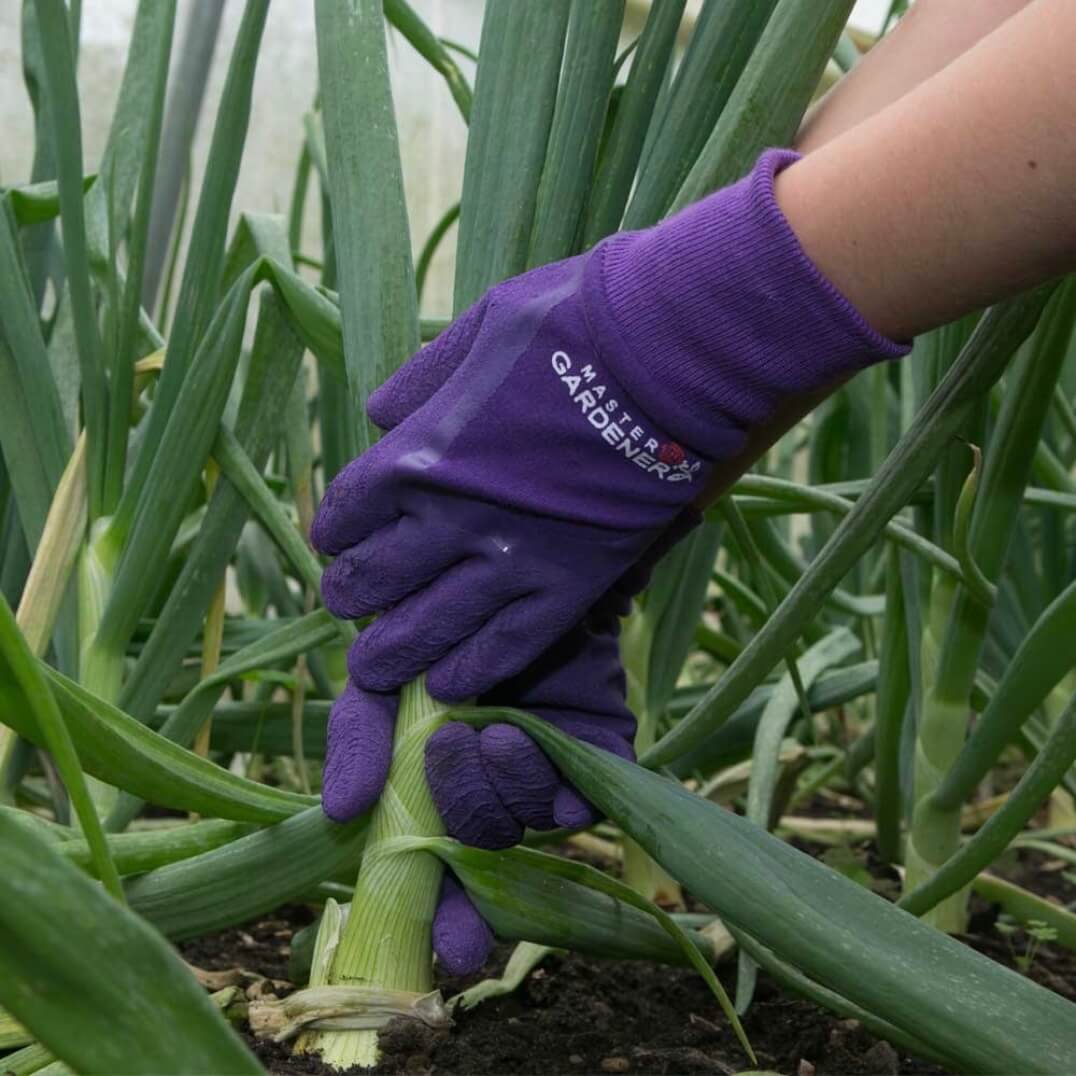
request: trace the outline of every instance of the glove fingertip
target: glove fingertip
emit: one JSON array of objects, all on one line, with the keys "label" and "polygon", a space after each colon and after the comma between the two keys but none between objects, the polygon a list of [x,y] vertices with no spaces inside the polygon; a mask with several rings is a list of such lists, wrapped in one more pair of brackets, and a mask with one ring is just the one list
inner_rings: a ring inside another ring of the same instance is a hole
[{"label": "glove fingertip", "polygon": [[476,730],[461,722],[450,722],[436,731],[425,744],[425,770],[431,796],[449,835],[465,844],[490,849],[506,848],[518,843],[523,834],[522,826],[501,801],[482,762],[480,738]]},{"label": "glove fingertip", "polygon": [[325,567],[321,579],[321,594],[323,603],[330,613],[338,619],[355,620],[378,611],[378,603],[356,586],[354,579],[354,570],[346,550]]},{"label": "glove fingertip", "polygon": [[327,817],[338,823],[346,823],[369,810],[379,798],[385,786],[391,761],[393,733],[397,706],[397,696],[363,692],[350,683],[334,706],[330,716],[322,790],[322,808]]},{"label": "glove fingertip", "polygon": [[369,756],[361,760],[345,760],[331,756],[327,759],[322,788],[322,808],[327,818],[338,823],[347,823],[369,810],[379,799],[387,780],[388,764],[382,765],[381,759]]},{"label": "glove fingertip", "polygon": [[380,794],[380,789],[371,795],[356,794],[354,790],[346,787],[336,787],[326,779],[322,794],[322,803],[323,813],[334,823],[345,824],[358,818],[373,806]]},{"label": "glove fingertip", "polygon": [[599,819],[593,806],[574,788],[568,784],[562,784],[554,797],[553,814],[557,825],[567,828],[580,828],[592,825]]},{"label": "glove fingertip", "polygon": [[405,416],[401,414],[402,410],[396,398],[394,378],[391,378],[369,394],[366,405],[366,415],[380,429],[387,432],[397,425]]},{"label": "glove fingertip", "polygon": [[443,881],[441,895],[432,928],[432,939],[434,951],[445,972],[452,976],[468,975],[478,971],[485,963],[494,947],[493,933],[465,891],[453,877],[446,875]]},{"label": "glove fingertip", "polygon": [[467,355],[482,323],[488,299],[484,297],[465,312],[432,341],[427,344],[367,398],[366,411],[370,420],[382,430],[389,431],[401,423],[433,397],[457,370]]}]

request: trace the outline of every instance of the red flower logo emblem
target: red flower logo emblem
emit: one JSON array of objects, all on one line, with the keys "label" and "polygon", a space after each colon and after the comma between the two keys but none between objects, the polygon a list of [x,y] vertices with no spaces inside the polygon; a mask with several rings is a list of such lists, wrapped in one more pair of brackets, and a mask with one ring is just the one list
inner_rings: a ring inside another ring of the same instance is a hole
[{"label": "red flower logo emblem", "polygon": [[683,448],[678,444],[674,442],[666,442],[659,446],[658,453],[658,459],[662,462],[671,466],[677,466],[684,462],[685,456]]}]

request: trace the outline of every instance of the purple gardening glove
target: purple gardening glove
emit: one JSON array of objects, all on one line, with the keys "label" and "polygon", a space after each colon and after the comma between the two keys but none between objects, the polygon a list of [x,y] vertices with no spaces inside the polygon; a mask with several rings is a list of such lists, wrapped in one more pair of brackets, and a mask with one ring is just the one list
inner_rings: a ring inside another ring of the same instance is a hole
[{"label": "purple gardening glove", "polygon": [[[479,730],[455,721],[438,729],[427,745],[426,766],[431,792],[449,834],[468,844],[499,849],[517,843],[526,826],[537,829],[587,825],[595,819],[592,809],[559,775],[534,743],[514,725],[498,724]],[[524,671],[479,698],[479,705],[525,709],[579,738],[630,759],[636,721],[625,702],[625,677],[620,663],[616,616],[604,615],[599,629],[597,615],[574,628]],[[322,796],[324,811],[334,821],[345,822],[370,809],[383,791],[391,760],[398,695],[368,691],[349,682],[330,714]],[[611,610],[612,597],[602,606]]]},{"label": "purple gardening glove", "polygon": [[[465,842],[492,849],[514,844],[525,828],[579,827],[593,823],[597,813],[571,784],[561,779],[547,758],[523,732],[505,723],[478,730],[453,722],[436,732],[427,745],[426,771],[431,792],[449,834]],[[635,719],[626,705],[626,684],[617,641],[620,619],[629,612],[633,595],[644,589],[659,559],[701,521],[701,515],[691,507],[679,515],[661,537],[600,601],[587,617],[524,672],[495,688],[478,702],[527,709],[573,735],[627,758],[634,758]],[[390,764],[396,696],[366,692],[350,684],[331,713],[323,792],[323,805],[328,815],[343,822],[371,807],[384,786]],[[492,932],[454,876],[446,872],[432,930],[433,947],[443,968],[451,975],[467,975],[483,966],[495,942]]]},{"label": "purple gardening glove", "polygon": [[431,694],[449,702],[480,695],[524,669],[582,617],[685,505],[702,493],[712,462],[738,454],[750,430],[766,422],[781,403],[905,350],[875,333],[807,258],[773,199],[773,175],[796,159],[791,152],[769,151],[748,177],[647,231],[616,235],[589,253],[499,284],[370,398],[370,415],[393,430],[334,479],[315,521],[312,536],[316,548],[337,558],[324,575],[323,594],[328,608],[344,618],[383,613],[355,642],[348,661],[351,677],[365,691],[390,692],[425,671]]},{"label": "purple gardening glove", "polygon": [[[563,779],[539,748],[520,729],[504,723],[478,730],[461,723],[451,723],[438,730],[427,744],[426,771],[432,795],[449,834],[464,842],[488,848],[503,848],[519,842],[525,827],[540,829],[589,825],[596,817],[593,807]],[[635,720],[625,703],[625,679],[619,658],[617,613],[629,599],[624,591],[613,591],[587,623],[576,626],[526,670],[479,699],[480,704],[523,708],[581,739],[633,760]],[[367,692],[350,683],[331,713],[322,801],[327,815],[342,822],[371,807],[384,786],[390,764],[396,696]],[[433,946],[443,967],[453,975],[467,974],[483,964],[493,944],[493,934],[453,876],[446,874],[433,926]],[[645,585],[645,572],[635,575]]]}]

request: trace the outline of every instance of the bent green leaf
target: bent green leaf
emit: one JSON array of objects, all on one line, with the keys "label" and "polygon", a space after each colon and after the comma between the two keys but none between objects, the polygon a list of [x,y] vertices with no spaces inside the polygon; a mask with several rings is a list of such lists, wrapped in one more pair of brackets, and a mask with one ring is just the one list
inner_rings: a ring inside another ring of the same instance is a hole
[{"label": "bent green leaf", "polygon": [[262,1071],[175,952],[138,917],[110,900],[97,885],[31,832],[0,815],[0,841],[5,851],[4,871],[0,871],[0,1002],[58,1057],[79,1072],[119,1074],[258,1073]]},{"label": "bent green leaf", "polygon": [[453,713],[472,722],[507,721],[518,725],[539,744],[569,780],[732,928],[737,927],[825,987],[918,1038],[958,1069],[989,1073],[1062,1071],[1076,1053],[1076,1006],[929,927],[746,820],[692,794],[681,785],[565,735],[548,723],[518,711],[483,709]]}]

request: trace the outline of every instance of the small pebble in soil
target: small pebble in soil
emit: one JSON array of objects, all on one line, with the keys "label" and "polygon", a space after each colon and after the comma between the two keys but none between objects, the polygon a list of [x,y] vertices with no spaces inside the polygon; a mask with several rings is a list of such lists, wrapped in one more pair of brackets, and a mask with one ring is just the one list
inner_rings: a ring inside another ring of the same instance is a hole
[{"label": "small pebble in soil", "polygon": [[895,1049],[888,1043],[884,1041],[877,1041],[863,1056],[864,1072],[876,1076],[897,1076],[900,1071],[900,1059]]},{"label": "small pebble in soil", "polygon": [[447,1035],[446,1031],[431,1029],[417,1021],[400,1019],[392,1022],[381,1032],[380,1042],[383,1052],[396,1054],[410,1060],[417,1057],[427,1065],[431,1064],[430,1055]]}]

